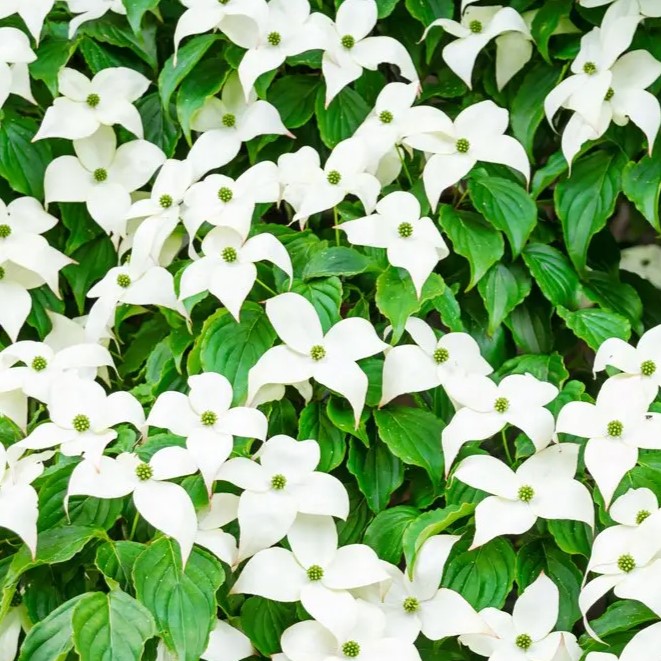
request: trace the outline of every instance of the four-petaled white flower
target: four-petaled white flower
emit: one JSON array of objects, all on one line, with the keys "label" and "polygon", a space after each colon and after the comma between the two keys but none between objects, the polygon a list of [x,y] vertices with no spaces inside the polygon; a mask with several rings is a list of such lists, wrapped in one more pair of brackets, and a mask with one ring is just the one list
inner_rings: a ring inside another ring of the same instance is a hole
[{"label": "four-petaled white flower", "polygon": [[126,15],[126,8],[122,0],[66,0],[70,12],[77,15],[69,22],[69,39],[72,39],[80,26],[84,23],[95,20],[102,17],[109,11],[121,15]]},{"label": "four-petaled white flower", "polygon": [[217,471],[233,450],[233,435],[262,440],[266,438],[268,424],[265,415],[257,409],[245,407],[231,407],[233,392],[229,381],[221,374],[209,372],[188,377],[190,392],[188,396],[180,392],[168,391],[159,395],[147,419],[147,425],[165,428],[178,435],[186,438],[186,446],[195,461],[210,493]]},{"label": "four-petaled white flower", "polygon": [[81,73],[73,69],[64,67],[58,74],[58,88],[62,96],[55,99],[52,106],[47,109],[39,129],[33,140],[57,137],[73,140],[92,136],[101,125],[111,126],[119,123],[139,138],[143,138],[143,129],[141,117],[133,103],[144,94],[151,83],[146,77],[134,70],[123,67],[108,68],[100,71],[91,80]]},{"label": "four-petaled white flower", "polygon": [[622,526],[627,526],[633,530],[643,523],[648,518],[653,515],[659,516],[659,506],[657,498],[653,491],[647,488],[638,488],[634,489],[630,489],[615,500],[613,502],[609,510],[609,516],[615,521]]},{"label": "four-petaled white flower", "polygon": [[637,632],[624,647],[619,657],[613,653],[601,652],[589,652],[585,658],[585,661],[619,661],[638,661],[647,658],[652,658],[661,646],[661,622],[657,622]]},{"label": "four-petaled white flower", "polygon": [[297,441],[285,435],[278,435],[269,439],[254,456],[259,462],[243,457],[234,458],[221,465],[216,479],[230,482],[243,489],[238,508],[240,534],[238,560],[242,560],[278,542],[289,532],[298,514],[326,515],[345,519],[349,510],[348,494],[341,482],[329,474],[314,471],[320,460],[320,448],[315,440]]},{"label": "four-petaled white flower", "polygon": [[0,19],[3,19],[14,14],[18,14],[34,38],[37,44],[39,43],[44,20],[55,4],[55,0],[31,0],[27,2],[24,0],[4,0],[0,5]]},{"label": "four-petaled white flower", "polygon": [[423,286],[439,260],[449,256],[449,250],[434,222],[428,217],[421,217],[421,206],[413,194],[402,191],[394,191],[378,202],[374,214],[343,223],[337,227],[346,233],[348,242],[352,244],[386,249],[388,260],[393,266],[402,267],[409,273],[418,297],[420,297]]},{"label": "four-petaled white flower", "polygon": [[225,493],[215,493],[210,497],[208,506],[198,512],[197,532],[195,538],[196,544],[210,551],[220,559],[232,567],[236,564],[238,551],[236,540],[233,535],[222,530],[223,526],[237,518],[238,512],[239,497],[233,494]]},{"label": "four-petaled white flower", "polygon": [[447,474],[462,445],[470,440],[484,440],[499,432],[508,424],[518,428],[528,436],[538,451],[546,447],[552,439],[555,426],[553,415],[544,406],[553,400],[558,395],[558,389],[550,383],[541,381],[530,374],[516,374],[505,377],[498,385],[485,376],[470,375],[453,383],[452,395],[463,407],[458,410],[442,433],[442,442],[445,464],[445,470]]},{"label": "four-petaled white flower", "polygon": [[16,28],[10,27],[0,27],[0,107],[1,109],[10,93],[16,94],[35,104],[30,87],[30,81],[28,69],[28,63],[35,61],[37,57],[30,47],[29,38],[22,32]]},{"label": "four-petaled white flower", "polygon": [[454,477],[470,486],[493,495],[479,502],[475,511],[475,534],[471,548],[479,547],[497,536],[511,534],[521,534],[531,528],[538,518],[583,521],[592,527],[594,523],[594,508],[590,493],[586,487],[574,478],[578,460],[579,445],[569,443],[562,443],[545,448],[522,463],[515,471],[501,461],[489,455],[472,455],[463,460],[455,470]]},{"label": "four-petaled white flower", "polygon": [[250,370],[248,377],[248,402],[252,401],[262,387],[271,384],[294,384],[313,378],[323,385],[347,398],[353,409],[357,426],[364,406],[369,379],[355,362],[385,350],[388,346],[379,339],[371,323],[364,319],[356,317],[341,320],[324,333],[317,313],[313,305],[298,293],[285,293],[266,300],[266,313],[283,344],[269,349]]}]

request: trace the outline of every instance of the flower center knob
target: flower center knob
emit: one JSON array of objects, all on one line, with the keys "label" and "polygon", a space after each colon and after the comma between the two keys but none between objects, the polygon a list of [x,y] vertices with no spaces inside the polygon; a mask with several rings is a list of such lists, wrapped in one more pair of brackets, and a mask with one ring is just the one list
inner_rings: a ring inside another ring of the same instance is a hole
[{"label": "flower center knob", "polygon": [[234,127],[236,123],[236,118],[234,114],[230,113],[225,113],[222,117],[221,121],[223,125],[224,126],[228,128]]},{"label": "flower center knob", "polygon": [[272,46],[278,46],[281,42],[281,36],[279,32],[273,31],[268,34],[267,38],[267,42]]},{"label": "flower center knob", "polygon": [[230,1],[228,0],[219,0],[217,1],[221,4],[226,4]]},{"label": "flower center knob", "polygon": [[413,228],[412,224],[407,222],[402,222],[398,227],[398,233],[401,238],[408,238],[412,236],[413,232]]},{"label": "flower center knob", "polygon": [[129,275],[125,274],[119,274],[116,281],[119,286],[123,288],[128,288],[131,284],[131,279]]},{"label": "flower center knob", "polygon": [[277,474],[272,477],[271,482],[271,487],[275,490],[281,490],[285,488],[287,481],[285,476],[281,474]]},{"label": "flower center knob", "polygon": [[609,88],[604,98],[605,101],[610,101],[613,97],[615,93],[613,89],[614,88]]},{"label": "flower center knob", "polygon": [[210,426],[214,425],[217,421],[218,417],[216,413],[212,411],[208,410],[202,413],[200,417],[202,424],[206,426]]},{"label": "flower center knob", "polygon": [[322,360],[326,356],[326,352],[323,346],[319,345],[316,345],[311,348],[310,353],[311,358],[316,361]]},{"label": "flower center knob", "polygon": [[344,35],[341,39],[341,45],[346,49],[351,49],[354,47],[355,43],[355,38],[351,35]]},{"label": "flower center knob", "polygon": [[221,256],[224,261],[228,263],[232,263],[236,262],[238,256],[235,248],[230,246],[224,248],[221,253]]},{"label": "flower center knob", "polygon": [[522,650],[526,650],[530,648],[532,644],[532,639],[529,635],[524,633],[517,636],[515,642],[516,646],[522,649]]},{"label": "flower center knob", "polygon": [[525,503],[529,503],[533,499],[534,495],[534,489],[529,485],[524,485],[519,488],[518,493],[518,499]]},{"label": "flower center knob", "polygon": [[329,172],[327,176],[327,180],[330,184],[334,185],[338,185],[340,183],[341,179],[342,178],[340,173],[336,170],[333,170]]},{"label": "flower center knob", "polygon": [[226,187],[221,187],[217,192],[218,197],[222,202],[226,203],[230,202],[233,198],[233,192],[230,188]]},{"label": "flower center knob", "polygon": [[95,93],[92,93],[87,96],[86,101],[87,105],[91,107],[92,108],[94,108],[99,105],[100,101],[100,99],[99,95]]},{"label": "flower center knob", "polygon": [[166,209],[171,207],[173,203],[173,199],[170,195],[166,194],[162,194],[159,199],[159,203],[162,208]]},{"label": "flower center knob", "polygon": [[498,397],[494,403],[494,409],[499,413],[505,413],[509,408],[509,400],[504,397]]},{"label": "flower center knob", "polygon": [[417,611],[420,605],[418,599],[414,597],[408,597],[404,599],[402,604],[403,610],[407,613],[411,614]]},{"label": "flower center knob", "polygon": [[[651,376],[655,373],[657,368],[655,362],[651,360],[645,360],[641,365],[640,370],[641,368],[641,374],[645,376]],[[1,231],[1,225],[0,228]]]},{"label": "flower center knob", "polygon": [[636,516],[635,520],[637,524],[640,524],[650,516],[652,514],[647,510],[640,510],[636,515]]},{"label": "flower center knob", "polygon": [[82,414],[78,414],[73,418],[72,425],[73,429],[79,433],[83,433],[89,430],[91,425],[89,419],[86,415]]},{"label": "flower center knob", "polygon": [[347,657],[354,658],[358,656],[360,652],[360,646],[357,642],[353,641],[348,641],[342,645],[342,650],[343,654]]},{"label": "flower center knob", "polygon": [[636,566],[636,563],[633,557],[629,554],[624,554],[618,558],[617,563],[618,568],[624,573],[628,573],[634,570]]},{"label": "flower center knob", "polygon": [[393,115],[390,111],[386,110],[383,110],[379,115],[379,119],[382,123],[387,124],[391,123],[393,120]]},{"label": "flower center knob", "polygon": [[32,369],[39,372],[47,368],[47,360],[42,356],[36,356],[33,360],[31,364]]},{"label": "flower center knob", "polygon": [[610,437],[621,437],[623,432],[623,423],[618,420],[613,420],[608,423],[607,428],[607,432]]},{"label": "flower center knob", "polygon": [[4,279],[5,275],[5,270],[1,265],[0,267],[0,280]]},{"label": "flower center knob", "polygon": [[469,28],[472,33],[477,34],[481,33],[483,29],[483,27],[482,23],[478,20],[472,20],[469,25]]},{"label": "flower center knob", "polygon": [[456,148],[457,152],[462,153],[467,153],[470,148],[470,142],[465,138],[459,138],[456,142]]},{"label": "flower center knob", "polygon": [[141,481],[145,481],[151,479],[153,475],[153,470],[151,466],[147,463],[141,463],[136,467],[135,471],[136,475]]},{"label": "flower center knob", "polygon": [[433,356],[434,361],[438,364],[442,364],[448,360],[450,356],[449,351],[443,347],[439,347],[434,351]]},{"label": "flower center knob", "polygon": [[10,226],[6,224],[1,224],[0,227],[0,238],[4,239],[10,236],[12,231]]},{"label": "flower center knob", "polygon": [[307,570],[307,576],[310,581],[318,581],[322,579],[324,574],[323,568],[318,565],[311,565]]},{"label": "flower center knob", "polygon": [[108,176],[107,171],[106,169],[102,168],[98,168],[94,170],[93,175],[94,180],[99,183],[106,181]]},{"label": "flower center knob", "polygon": [[584,64],[583,69],[584,73],[588,75],[593,75],[597,72],[597,68],[594,62],[589,61]]}]

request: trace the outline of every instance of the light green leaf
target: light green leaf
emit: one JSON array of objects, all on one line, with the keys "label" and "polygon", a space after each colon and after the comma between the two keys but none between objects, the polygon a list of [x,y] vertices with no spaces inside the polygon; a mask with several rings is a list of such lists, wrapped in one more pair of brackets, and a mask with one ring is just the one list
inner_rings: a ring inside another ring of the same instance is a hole
[{"label": "light green leaf", "polygon": [[298,425],[298,436],[300,440],[315,439],[319,445],[321,457],[317,470],[324,472],[329,472],[341,464],[346,452],[346,434],[331,422],[322,403],[313,401],[306,405],[300,413]]},{"label": "light green leaf", "polygon": [[323,330],[327,332],[329,328],[340,320],[340,305],[342,298],[342,284],[339,278],[335,277],[311,280],[305,282],[294,281],[291,291],[301,294],[303,296],[313,304],[319,316]]},{"label": "light green leaf", "polygon": [[624,194],[633,202],[638,210],[650,223],[657,231],[661,231],[661,226],[659,216],[661,188],[661,160],[656,153],[652,156],[646,155],[638,163],[628,162],[622,174],[622,185]]},{"label": "light green leaf", "polygon": [[523,259],[543,294],[552,304],[574,309],[578,307],[581,301],[581,289],[578,277],[571,263],[563,253],[551,246],[537,243],[527,245],[522,254]]},{"label": "light green leaf", "polygon": [[371,265],[371,260],[367,257],[356,250],[352,248],[337,246],[339,247],[331,247],[325,250],[313,254],[311,258],[303,270],[303,279],[307,280],[312,278],[325,277],[336,275],[349,276],[355,275],[366,271]]},{"label": "light green leaf", "polygon": [[381,559],[396,565],[399,564],[403,551],[402,543],[405,530],[421,513],[417,508],[401,505],[387,509],[376,516],[365,531],[364,543],[374,549]]},{"label": "light green leaf", "polygon": [[122,540],[105,543],[99,546],[96,551],[95,563],[97,567],[105,576],[109,585],[118,585],[127,592],[132,586],[132,573],[134,564],[137,558],[145,549],[145,545],[137,542]]},{"label": "light green leaf", "polygon": [[157,8],[160,0],[122,0],[123,3],[127,11],[127,17],[132,29],[136,34],[140,32],[142,18],[146,12]]},{"label": "light green leaf", "polygon": [[508,375],[515,374],[524,374],[529,373],[540,380],[549,382],[559,387],[569,378],[569,373],[565,367],[562,357],[557,353],[553,353],[549,355],[523,355],[517,356],[503,363],[497,371],[495,375],[498,380]]},{"label": "light green leaf", "polygon": [[531,33],[543,58],[550,63],[550,58],[548,50],[548,43],[551,36],[557,29],[561,21],[569,16],[573,4],[573,0],[553,0],[553,2],[545,3],[534,16],[531,28]]},{"label": "light green leaf", "polygon": [[409,13],[426,27],[438,18],[452,18],[454,11],[454,4],[453,0],[405,0],[406,7]]},{"label": "light green leaf", "polygon": [[558,314],[565,322],[567,327],[571,329],[578,338],[584,340],[595,352],[605,340],[612,337],[617,337],[627,341],[631,334],[631,325],[626,318],[614,312],[593,308],[580,310],[572,312],[560,306],[556,309]]}]

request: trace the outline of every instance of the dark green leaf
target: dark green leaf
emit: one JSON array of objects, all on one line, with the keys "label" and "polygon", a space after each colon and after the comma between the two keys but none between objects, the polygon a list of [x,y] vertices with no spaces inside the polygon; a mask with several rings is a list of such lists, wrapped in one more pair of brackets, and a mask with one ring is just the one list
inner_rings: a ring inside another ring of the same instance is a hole
[{"label": "dark green leaf", "polygon": [[381,559],[396,565],[399,564],[403,551],[402,541],[405,530],[419,515],[420,511],[413,507],[401,505],[391,508],[379,513],[370,524],[365,532],[364,543],[368,545],[375,550]]},{"label": "dark green leaf", "polygon": [[607,310],[593,309],[583,309],[573,312],[558,306],[557,313],[578,338],[584,340],[595,352],[605,340],[612,337],[618,337],[627,341],[631,334],[631,325],[626,318],[616,313]]},{"label": "dark green leaf", "polygon": [[531,290],[531,281],[529,276],[520,265],[507,266],[501,263],[494,265],[478,283],[478,290],[483,300],[489,316],[488,332],[492,335],[495,330],[512,311],[518,305],[528,296]]},{"label": "dark green leaf", "polygon": [[277,79],[270,87],[268,91],[268,101],[276,107],[285,126],[291,129],[301,127],[311,119],[315,111],[315,102],[319,86],[319,78],[314,75],[292,75]]},{"label": "dark green leaf", "polygon": [[638,163],[628,162],[622,174],[622,182],[623,192],[635,205],[638,210],[652,225],[657,231],[661,231],[661,226],[659,218],[659,203],[661,192],[661,160],[656,153],[654,156],[645,156]]},{"label": "dark green leaf", "polygon": [[552,304],[574,309],[578,307],[581,301],[581,290],[578,277],[571,263],[563,253],[551,246],[538,243],[532,243],[525,248],[522,254],[523,259],[543,294]]},{"label": "dark green leaf", "polygon": [[270,656],[281,649],[280,640],[283,631],[298,620],[295,604],[287,603],[278,603],[259,597],[250,597],[245,602],[241,610],[241,622],[245,633],[260,653],[265,656]]},{"label": "dark green leaf", "polygon": [[532,22],[531,33],[536,43],[538,48],[544,59],[550,62],[548,47],[548,43],[551,36],[558,27],[561,20],[568,17],[574,0],[554,0],[553,2],[545,3],[535,15]]},{"label": "dark green leaf", "polygon": [[145,549],[145,545],[136,542],[119,540],[108,542],[103,544],[98,547],[96,553],[95,564],[108,580],[109,585],[118,584],[125,591],[132,587],[132,574],[134,563],[137,558]]},{"label": "dark green leaf", "polygon": [[335,427],[328,417],[325,408],[320,402],[312,401],[300,412],[298,432],[299,440],[314,439],[319,444],[321,456],[317,471],[329,472],[342,463],[346,452],[346,434],[341,430]]},{"label": "dark green leaf", "polygon": [[310,301],[315,308],[320,319],[323,330],[327,332],[329,328],[340,320],[340,305],[342,298],[342,284],[339,278],[334,277],[323,279],[319,279],[302,282],[295,281],[292,287],[292,291],[300,294]]},{"label": "dark green leaf", "polygon": [[405,4],[407,9],[411,15],[422,23],[426,28],[432,22],[438,18],[453,18],[454,6],[453,0],[405,0]]},{"label": "dark green leaf", "polygon": [[307,280],[313,278],[333,276],[350,276],[365,272],[371,265],[370,259],[353,248],[339,247],[332,247],[314,254],[303,270],[303,278]]},{"label": "dark green leaf", "polygon": [[335,97],[326,109],[325,104],[325,87],[320,87],[315,102],[315,110],[320,136],[325,145],[331,148],[338,144],[339,142],[352,136],[358,127],[369,113],[370,108],[361,96],[350,87],[346,87]]}]

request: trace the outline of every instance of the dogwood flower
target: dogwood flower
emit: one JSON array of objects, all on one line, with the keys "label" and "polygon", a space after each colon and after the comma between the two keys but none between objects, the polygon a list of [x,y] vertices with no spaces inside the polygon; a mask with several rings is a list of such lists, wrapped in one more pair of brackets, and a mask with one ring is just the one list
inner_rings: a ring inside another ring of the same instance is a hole
[{"label": "dogwood flower", "polygon": [[445,470],[447,474],[459,450],[464,443],[473,440],[482,440],[490,437],[500,431],[507,424],[517,427],[528,436],[538,451],[546,447],[552,439],[555,426],[553,416],[544,406],[553,400],[558,395],[558,390],[554,385],[540,380],[529,374],[516,374],[507,376],[497,385],[487,377],[478,375],[471,375],[453,384],[452,395],[463,407],[458,410],[442,433],[442,444],[445,461]]},{"label": "dogwood flower", "polygon": [[209,500],[209,505],[198,512],[198,527],[194,543],[208,550],[221,560],[232,567],[237,563],[237,543],[235,537],[220,528],[237,518],[238,512],[239,497],[233,494],[223,493],[214,493]]},{"label": "dogwood flower", "polygon": [[306,610],[321,624],[340,637],[346,635],[354,624],[356,613],[356,603],[349,590],[377,583],[389,579],[375,551],[363,544],[353,544],[339,548],[336,527],[331,516],[299,515],[286,536],[292,551],[280,548],[271,548],[260,551],[248,561],[232,589],[233,593],[255,594],[275,601],[288,602],[300,601]]},{"label": "dogwood flower", "polygon": [[[10,249],[12,242],[19,237],[26,235],[42,234],[58,224],[58,219],[45,211],[42,205],[37,199],[30,197],[21,197],[14,200],[7,205],[0,199],[0,235],[2,235],[2,246],[6,249]],[[16,250],[22,250],[20,246]]]},{"label": "dogwood flower", "polygon": [[240,311],[257,278],[256,262],[266,260],[274,264],[286,273],[290,280],[293,276],[291,260],[285,248],[274,235],[266,233],[259,234],[245,241],[239,233],[227,227],[216,227],[208,233],[202,243],[202,249],[205,256],[186,267],[181,277],[180,286],[180,300],[208,290],[223,304],[238,322]]},{"label": "dogwood flower", "polygon": [[421,217],[421,206],[413,194],[402,191],[394,191],[378,202],[374,214],[343,223],[337,227],[346,233],[348,242],[352,244],[386,249],[388,260],[392,265],[404,268],[410,275],[419,298],[423,286],[439,260],[448,256],[449,251],[438,229],[429,217]]},{"label": "dogwood flower", "polygon": [[515,471],[501,461],[489,455],[472,455],[463,460],[455,470],[454,477],[470,486],[493,495],[479,502],[475,511],[475,533],[472,548],[480,546],[500,535],[521,534],[531,528],[539,518],[583,521],[592,527],[594,523],[594,509],[591,494],[585,486],[574,478],[577,466],[579,446],[571,443],[563,443],[548,447],[533,455],[521,464]]},{"label": "dogwood flower", "polygon": [[367,320],[355,317],[339,321],[325,335],[313,304],[298,293],[284,293],[269,299],[266,303],[266,313],[276,332],[284,344],[272,348],[263,354],[248,374],[248,402],[256,397],[261,387],[271,384],[294,384],[311,378],[346,397],[352,406],[357,426],[364,405],[368,384],[368,378],[355,362],[378,353],[388,347],[378,337],[372,325]]},{"label": "dogwood flower", "polygon": [[620,256],[620,269],[631,272],[648,281],[658,289],[661,289],[661,245],[648,244],[646,245],[638,245],[629,247],[622,250]]},{"label": "dogwood flower", "polygon": [[453,123],[448,117],[443,131],[406,137],[404,143],[414,148],[433,153],[425,165],[423,179],[427,196],[434,210],[441,194],[445,189],[456,183],[468,173],[478,161],[498,163],[508,166],[522,173],[528,181],[530,168],[527,156],[523,147],[517,140],[504,134],[509,121],[509,112],[488,100],[471,105],[458,114]]},{"label": "dogwood flower", "polygon": [[505,658],[520,661],[530,660],[542,658],[557,661],[578,661],[582,653],[574,635],[568,632],[553,631],[558,618],[559,608],[559,590],[551,579],[541,573],[535,581],[526,588],[516,601],[511,615],[493,608],[486,608],[479,612],[494,633],[488,634],[472,634],[459,636],[459,641],[481,656],[486,656],[494,661]]},{"label": "dogwood flower", "polygon": [[0,6],[0,19],[3,19],[14,14],[18,14],[38,44],[44,21],[50,11],[55,3],[55,0],[31,0],[29,3],[24,0],[4,0]]},{"label": "dogwood flower", "polygon": [[232,386],[224,376],[217,373],[210,372],[188,377],[189,395],[173,391],[162,392],[154,404],[147,420],[147,425],[165,428],[173,433],[186,438],[186,446],[195,461],[210,493],[217,471],[233,450],[233,436],[256,438],[263,441],[266,437],[268,423],[264,414],[259,410],[247,407],[231,407],[233,395]]},{"label": "dogwood flower", "polygon": [[84,23],[100,18],[110,11],[120,15],[126,15],[126,8],[121,0],[66,0],[70,12],[78,15],[69,22],[69,39],[73,39],[79,27]]},{"label": "dogwood flower", "polygon": [[92,136],[101,125],[111,126],[119,123],[139,138],[143,137],[142,120],[133,102],[142,96],[151,83],[145,76],[129,68],[119,67],[103,69],[90,80],[84,74],[67,67],[61,69],[58,75],[58,87],[62,96],[55,99],[52,106],[47,109],[39,129],[32,141],[46,138],[57,137],[73,140]]},{"label": "dogwood flower", "polygon": [[355,609],[355,616],[350,629],[341,635],[332,632],[320,623],[313,620],[298,622],[284,631],[281,638],[281,646],[286,658],[292,661],[326,661],[330,659],[359,657],[364,661],[420,661],[420,655],[412,643],[394,636],[386,627],[386,617],[375,605],[362,601],[357,601]]},{"label": "dogwood flower", "polygon": [[471,7],[464,9],[460,22],[443,18],[435,20],[426,28],[423,39],[427,36],[430,29],[438,25],[457,39],[444,47],[442,54],[443,58],[452,71],[471,88],[473,67],[480,51],[493,39],[500,35],[516,32],[527,38],[514,44],[518,47],[515,59],[511,53],[504,57],[499,46],[497,50],[496,71],[498,86],[500,90],[522,66],[520,60],[527,54],[523,64],[530,59],[531,48],[529,39],[531,39],[529,27],[517,11],[509,7],[496,6],[490,7]]},{"label": "dogwood flower", "polygon": [[152,526],[178,542],[184,566],[189,556],[196,536],[197,522],[194,506],[188,494],[182,487],[166,480],[191,474],[196,471],[196,464],[186,449],[172,446],[158,450],[148,462],[143,462],[136,454],[123,453],[115,458],[102,456],[98,464],[89,460],[84,460],[75,467],[70,478],[65,503],[74,495],[85,495],[103,499],[124,497],[132,493],[134,506],[143,518]]},{"label": "dogwood flower", "polygon": [[409,317],[404,327],[415,343],[411,345],[401,345],[387,350],[383,371],[381,407],[401,394],[430,390],[442,384],[452,398],[452,384],[470,374],[486,376],[492,373],[493,369],[481,355],[479,345],[468,333],[455,332],[447,333],[438,340],[433,330],[425,321],[414,317]]},{"label": "dogwood flower", "polygon": [[348,494],[341,482],[331,475],[314,471],[320,460],[319,444],[312,440],[297,441],[285,435],[278,435],[268,439],[255,455],[255,461],[242,457],[232,458],[221,466],[216,476],[217,480],[224,480],[242,488],[238,509],[240,533],[238,560],[242,560],[278,542],[289,532],[298,514],[327,515],[345,519],[349,510]]},{"label": "dogwood flower", "polygon": [[[637,632],[628,642],[620,654],[619,661],[637,661],[649,657],[655,653],[661,645],[661,623],[657,622]],[[586,661],[618,661],[618,656],[612,653],[600,652],[589,652],[586,657]]]},{"label": "dogwood flower", "polygon": [[418,83],[419,78],[410,55],[401,43],[392,37],[380,36],[368,37],[377,24],[377,3],[373,0],[345,0],[337,10],[335,23],[323,14],[315,14],[312,19],[324,34],[322,66],[322,71],[326,84],[326,95],[325,102],[327,107],[334,97],[347,85],[361,77],[363,69],[374,70],[382,63],[394,64],[399,68],[401,76],[407,80]]},{"label": "dogwood flower", "polygon": [[609,510],[609,514],[612,519],[622,526],[627,526],[634,530],[649,517],[659,512],[659,505],[656,495],[649,488],[637,488],[635,489],[630,489],[614,501]]},{"label": "dogwood flower", "polygon": [[640,393],[633,396],[625,379],[609,379],[602,387],[594,404],[576,401],[567,403],[559,413],[556,428],[557,432],[573,434],[589,439],[585,447],[585,463],[596,483],[608,507],[615,491],[623,476],[637,464],[639,448],[661,449],[661,414],[647,412],[648,400]]},{"label": "dogwood flower", "polygon": [[46,169],[44,185],[46,202],[85,202],[90,215],[108,234],[126,235],[126,220],[131,204],[131,193],[144,186],[167,158],[159,147],[145,140],[136,140],[125,143],[117,148],[117,137],[110,126],[100,126],[94,135],[73,142],[76,156],[62,156],[53,160]]},{"label": "dogwood flower", "polygon": [[482,619],[469,603],[458,593],[450,589],[438,587],[450,552],[461,536],[453,535],[436,535],[425,541],[418,551],[412,568],[405,572],[393,565],[386,565],[391,581],[382,602],[381,607],[386,615],[386,630],[399,639],[415,641],[421,632],[431,640],[471,633],[485,633],[489,632]]},{"label": "dogwood flower", "polygon": [[0,416],[4,417],[10,420],[24,432],[27,425],[27,416],[28,408],[27,397],[23,391],[23,384],[19,374],[17,374],[2,361],[0,361]]},{"label": "dogwood flower", "polygon": [[661,6],[654,0],[614,0],[585,0],[577,0],[580,5],[587,8],[593,8],[611,4],[606,15],[626,15],[639,14],[646,17],[661,17]]},{"label": "dogwood flower", "polygon": [[22,32],[16,28],[10,27],[0,27],[0,109],[3,105],[10,93],[16,94],[35,104],[30,88],[30,83],[27,63],[35,61],[37,57],[31,48],[28,37]]}]

